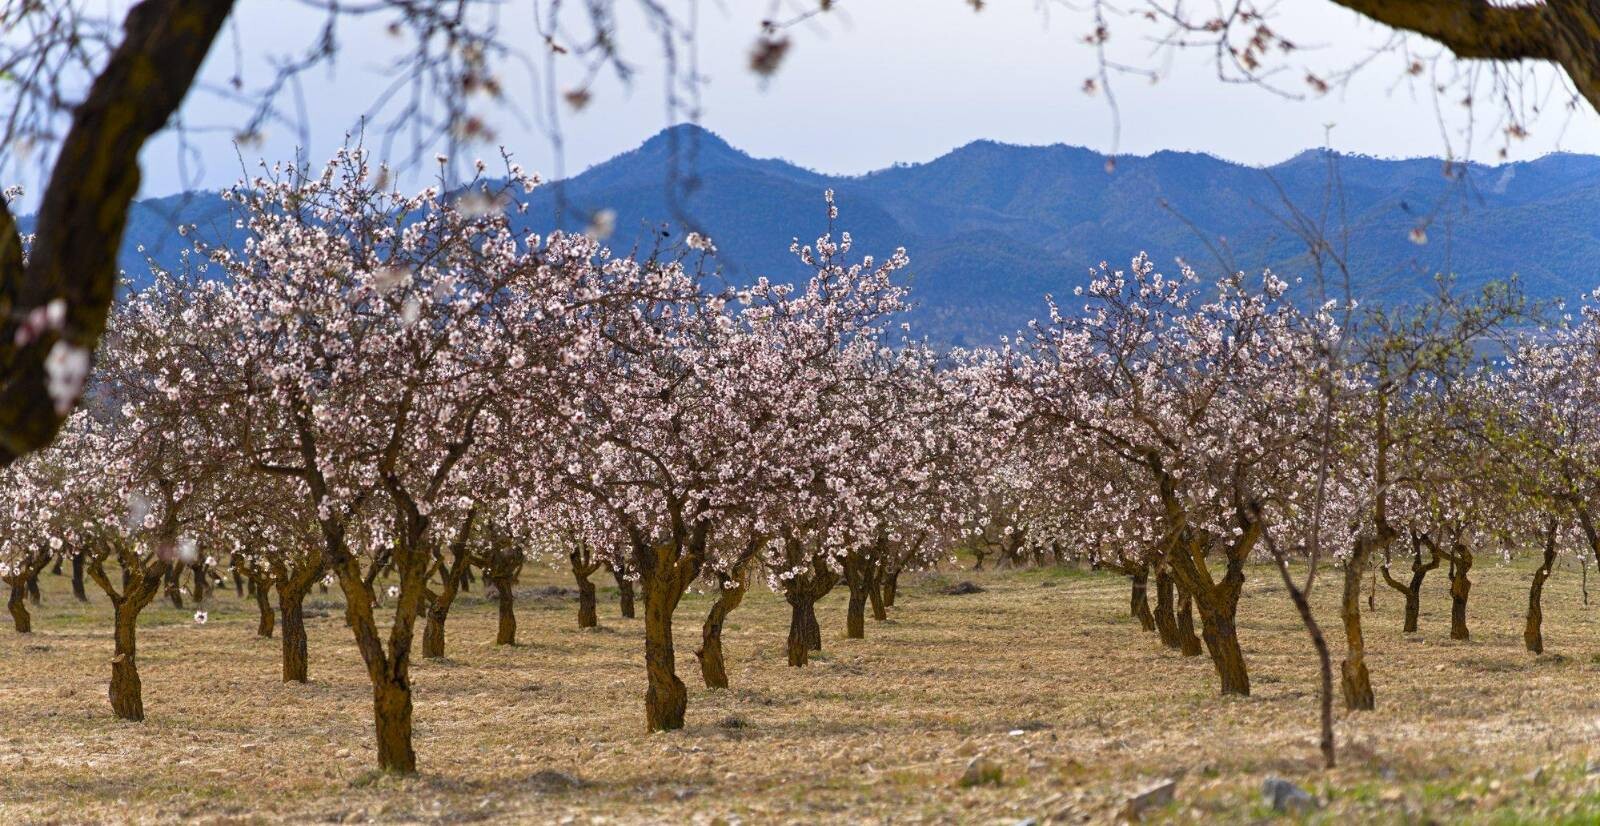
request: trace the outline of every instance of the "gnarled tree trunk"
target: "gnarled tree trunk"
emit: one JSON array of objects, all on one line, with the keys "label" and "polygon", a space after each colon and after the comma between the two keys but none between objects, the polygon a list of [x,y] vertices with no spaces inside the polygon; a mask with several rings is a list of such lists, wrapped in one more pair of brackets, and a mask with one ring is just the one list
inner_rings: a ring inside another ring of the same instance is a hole
[{"label": "gnarled tree trunk", "polygon": [[1473,563],[1473,556],[1466,546],[1458,543],[1455,547],[1450,559],[1450,569],[1452,609],[1451,616],[1451,638],[1455,640],[1469,640],[1470,635],[1467,623],[1467,613],[1468,599],[1472,583],[1468,576]]},{"label": "gnarled tree trunk", "polygon": [[498,611],[498,619],[496,645],[512,646],[516,645],[517,623],[514,604],[514,586],[511,576],[498,576],[491,580],[496,592]]},{"label": "gnarled tree trunk", "polygon": [[670,545],[662,544],[643,551],[653,557],[649,564],[641,566],[641,583],[644,591],[645,613],[645,646],[647,674],[646,709],[647,731],[680,730],[684,725],[687,702],[687,688],[676,673],[672,621],[673,614],[685,587],[678,563],[678,553]]},{"label": "gnarled tree trunk", "polygon": [[1372,710],[1375,706],[1375,697],[1371,687],[1369,671],[1364,660],[1364,642],[1361,624],[1360,605],[1362,578],[1374,548],[1374,541],[1368,538],[1357,538],[1351,555],[1344,565],[1341,616],[1346,634],[1347,650],[1346,657],[1341,663],[1341,688],[1346,710]]},{"label": "gnarled tree trunk", "polygon": [[1552,570],[1556,559],[1556,537],[1558,530],[1558,525],[1551,521],[1547,526],[1544,551],[1541,565],[1535,570],[1529,592],[1529,601],[1524,634],[1525,645],[1528,651],[1540,655],[1544,650],[1542,634],[1542,589]]},{"label": "gnarled tree trunk", "polygon": [[1392,576],[1386,563],[1381,569],[1385,581],[1389,586],[1402,594],[1404,601],[1403,633],[1415,633],[1418,629],[1421,592],[1427,573],[1441,565],[1441,557],[1436,553],[1430,553],[1430,560],[1424,564],[1421,558],[1421,549],[1425,543],[1419,538],[1413,540],[1413,558],[1411,566],[1412,575],[1408,581],[1403,582]]},{"label": "gnarled tree trunk", "polygon": [[1130,601],[1130,615],[1139,620],[1142,628],[1147,631],[1156,630],[1156,623],[1148,602],[1148,565],[1141,563],[1131,567],[1129,575],[1131,580]]},{"label": "gnarled tree trunk", "polygon": [[275,622],[275,617],[267,589],[264,585],[255,585],[252,589],[259,613],[257,633],[259,638],[271,638],[274,632]]},{"label": "gnarled tree trunk", "polygon": [[[848,587],[846,637],[852,639],[864,639],[866,606],[873,588],[877,567],[873,559],[858,551],[847,552],[844,562],[845,578]],[[881,542],[878,551],[879,557],[885,551]]]},{"label": "gnarled tree trunk", "polygon": [[619,613],[622,618],[631,619],[636,618],[634,584],[623,571],[614,569],[613,574],[618,587],[619,607]]},{"label": "gnarled tree trunk", "polygon": [[1181,648],[1180,634],[1176,615],[1174,597],[1174,585],[1170,574],[1163,565],[1156,570],[1156,606],[1153,619],[1161,641],[1165,647],[1175,650]]},{"label": "gnarled tree trunk", "polygon": [[451,542],[449,564],[442,566],[440,572],[442,583],[440,592],[426,605],[426,622],[423,640],[423,654],[426,658],[437,659],[445,657],[445,630],[449,612],[470,567],[468,544],[476,517],[476,507],[468,511]]},{"label": "gnarled tree trunk", "polygon": [[748,562],[734,568],[726,581],[719,576],[718,598],[714,603],[703,625],[701,647],[695,652],[700,664],[703,681],[708,688],[729,688],[729,683],[726,671],[721,637],[724,624],[729,614],[740,605],[747,591],[748,566]]},{"label": "gnarled tree trunk", "polygon": [[7,602],[7,608],[12,617],[15,631],[20,634],[31,634],[31,616],[26,605],[26,577],[19,575],[5,577],[4,581],[9,587],[9,594]]},{"label": "gnarled tree trunk", "polygon": [[598,627],[597,602],[597,594],[596,587],[589,577],[598,569],[601,563],[594,559],[587,548],[580,548],[572,551],[569,555],[571,569],[578,588],[578,606],[577,625],[581,629]]},{"label": "gnarled tree trunk", "polygon": [[1202,643],[1194,630],[1193,619],[1193,601],[1191,595],[1179,588],[1177,619],[1179,646],[1181,654],[1186,657],[1199,656],[1204,650]]},{"label": "gnarled tree trunk", "polygon": [[284,682],[308,683],[308,640],[304,622],[303,601],[309,590],[310,582],[304,585],[291,581],[276,583],[282,619],[282,677]]}]

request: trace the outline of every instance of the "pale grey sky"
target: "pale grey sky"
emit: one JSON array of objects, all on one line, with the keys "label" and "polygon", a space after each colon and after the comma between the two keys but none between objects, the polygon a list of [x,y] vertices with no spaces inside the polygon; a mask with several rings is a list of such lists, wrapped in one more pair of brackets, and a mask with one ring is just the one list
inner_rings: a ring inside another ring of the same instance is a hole
[{"label": "pale grey sky", "polygon": [[[753,155],[782,157],[823,172],[858,173],[900,162],[926,161],[979,137],[1020,144],[1065,143],[1110,150],[1112,122],[1103,97],[1082,94],[1081,84],[1096,68],[1091,51],[1081,43],[1088,18],[1052,0],[993,0],[978,14],[963,0],[837,0],[837,11],[793,29],[794,47],[777,76],[765,82],[747,70],[747,53],[770,0],[700,0],[699,57],[704,83],[702,123]],[[1400,83],[1397,58],[1378,63],[1346,90],[1312,102],[1285,100],[1258,88],[1220,83],[1202,55],[1190,54],[1172,63],[1159,84],[1127,76],[1114,82],[1122,113],[1121,152],[1143,154],[1162,149],[1194,150],[1256,165],[1275,162],[1324,142],[1324,124],[1333,124],[1332,145],[1342,151],[1387,156],[1443,155],[1447,134],[1461,153],[1461,107],[1446,103],[1444,135],[1432,93]],[[607,79],[586,110],[561,114],[569,175],[634,146],[666,125],[659,45],[638,15],[624,14],[620,37],[625,57],[639,69],[631,90]],[[312,126],[308,151],[313,162],[326,158],[384,86],[383,56],[395,47],[379,20],[352,20],[342,30],[343,52],[334,72],[315,72],[302,95]],[[1278,30],[1307,49],[1290,66],[1347,64],[1387,37],[1385,31],[1323,0],[1288,0]],[[215,187],[235,181],[241,171],[227,130],[191,134],[192,150],[180,168],[176,137],[168,136],[145,149],[145,195],[159,195],[196,185]],[[266,81],[265,60],[297,53],[310,41],[317,17],[293,0],[241,0],[238,21],[246,85]],[[507,65],[508,108],[486,108],[498,138],[526,166],[550,176],[556,171],[552,147],[536,118],[515,115],[539,110],[543,79]],[[1584,106],[1574,117],[1554,106],[1512,150],[1512,160],[1554,151],[1600,152],[1600,119]],[[183,112],[190,125],[237,126],[240,111],[211,94],[195,93]],[[534,0],[509,0],[502,27],[541,55],[531,18]],[[278,126],[245,152],[247,160],[288,158],[300,137]],[[1117,57],[1150,65],[1149,46],[1138,26],[1120,26],[1113,31]],[[1494,110],[1481,110],[1472,159],[1495,162]],[[218,85],[233,74],[235,52],[228,34],[202,73]],[[1284,86],[1305,89],[1299,80],[1291,67]],[[471,153],[491,156],[495,147],[484,145]],[[694,0],[664,0],[682,9]],[[570,72],[555,85],[570,86]]]}]

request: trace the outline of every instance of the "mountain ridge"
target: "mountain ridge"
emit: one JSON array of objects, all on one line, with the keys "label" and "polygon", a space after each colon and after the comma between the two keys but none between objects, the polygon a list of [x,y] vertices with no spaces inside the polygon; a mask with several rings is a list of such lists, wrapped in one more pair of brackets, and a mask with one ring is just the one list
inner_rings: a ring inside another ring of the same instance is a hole
[{"label": "mountain ridge", "polygon": [[[807,272],[788,252],[791,239],[811,240],[829,229],[821,192],[833,188],[841,214],[833,229],[851,231],[858,253],[882,256],[903,245],[911,256],[915,331],[944,344],[980,344],[1019,330],[1044,311],[1043,294],[1068,295],[1099,261],[1122,266],[1142,250],[1169,272],[1178,258],[1213,276],[1226,266],[1254,272],[1269,267],[1290,279],[1311,276],[1303,242],[1286,226],[1287,203],[1312,216],[1327,210],[1330,241],[1347,235],[1353,294],[1369,302],[1404,303],[1432,293],[1437,272],[1451,272],[1462,290],[1517,274],[1531,296],[1572,299],[1600,281],[1600,157],[1565,152],[1504,164],[1447,164],[1437,159],[1387,159],[1310,149],[1270,166],[1252,167],[1203,153],[1169,150],[1117,157],[1109,173],[1105,155],[1067,144],[1028,146],[976,140],[923,163],[898,164],[856,175],[837,175],[806,169],[779,158],[757,158],[702,127],[681,125],[663,130],[631,150],[529,194],[519,228],[583,230],[598,210],[615,211],[614,249],[646,249],[682,234],[683,218],[716,241],[728,280],[804,278]],[[187,243],[172,227],[188,223],[212,243],[237,244],[243,239],[228,208],[214,193],[191,192],[135,202],[120,259],[137,285],[146,256],[171,267]],[[1410,235],[1423,226],[1427,243],[1415,244]],[[1211,248],[1231,250],[1231,261],[1220,261]]]}]

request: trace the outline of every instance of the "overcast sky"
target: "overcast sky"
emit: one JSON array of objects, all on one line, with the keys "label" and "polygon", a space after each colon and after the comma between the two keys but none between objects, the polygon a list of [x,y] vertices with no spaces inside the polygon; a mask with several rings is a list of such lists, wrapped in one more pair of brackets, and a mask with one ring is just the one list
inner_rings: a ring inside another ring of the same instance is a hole
[{"label": "overcast sky", "polygon": [[[963,0],[838,0],[838,10],[792,29],[794,47],[777,76],[765,81],[748,71],[747,54],[770,0],[701,0],[699,56],[704,83],[702,123],[752,155],[782,157],[819,171],[858,173],[900,162],[923,162],[980,137],[1020,144],[1067,143],[1105,151],[1112,149],[1112,121],[1103,96],[1085,96],[1080,87],[1096,64],[1081,40],[1089,25],[1081,13],[1031,0],[993,0],[978,14]],[[1347,90],[1313,102],[1287,100],[1254,87],[1222,84],[1202,55],[1189,55],[1172,64],[1159,84],[1127,76],[1114,82],[1122,113],[1121,151],[1141,154],[1163,149],[1194,150],[1252,164],[1270,164],[1324,142],[1324,124],[1334,124],[1331,143],[1337,150],[1386,156],[1442,155],[1447,149],[1433,95],[1397,82],[1402,73],[1394,58],[1377,64]],[[607,79],[586,109],[561,115],[569,175],[636,145],[666,125],[660,47],[639,18],[624,15],[620,37],[624,55],[639,71],[630,89]],[[341,28],[342,55],[334,72],[317,71],[304,88],[312,160],[327,157],[386,83],[383,57],[396,47],[379,20],[353,21]],[[219,130],[190,135],[191,149],[180,166],[177,139],[170,135],[146,148],[144,193],[157,196],[193,186],[225,186],[241,174],[228,128],[241,122],[238,108],[197,91],[183,109],[186,122]],[[1386,32],[1327,2],[1296,0],[1277,24],[1279,31],[1306,48],[1291,66],[1284,85],[1304,90],[1302,64],[1343,65],[1386,37]],[[312,39],[317,16],[290,0],[242,0],[238,14],[238,41],[247,87],[266,81],[265,61],[294,54]],[[507,65],[508,107],[485,108],[498,138],[526,167],[553,176],[556,156],[538,118],[516,114],[538,111],[544,80]],[[1554,106],[1512,150],[1513,160],[1558,150],[1600,153],[1600,121],[1585,106],[1575,118]],[[529,20],[534,0],[508,0],[501,28],[537,56],[539,37]],[[303,137],[290,128],[276,127],[244,152],[247,161],[288,157]],[[203,75],[218,85],[232,75],[237,61],[231,32],[217,45]],[[1149,64],[1142,28],[1126,26],[1112,30],[1118,57]],[[1492,124],[1480,123],[1472,158],[1492,162],[1500,143]],[[1459,106],[1444,105],[1449,134],[1461,151]],[[492,145],[470,151],[493,155]],[[567,89],[570,73],[554,85]],[[688,0],[665,0],[686,9]]]}]

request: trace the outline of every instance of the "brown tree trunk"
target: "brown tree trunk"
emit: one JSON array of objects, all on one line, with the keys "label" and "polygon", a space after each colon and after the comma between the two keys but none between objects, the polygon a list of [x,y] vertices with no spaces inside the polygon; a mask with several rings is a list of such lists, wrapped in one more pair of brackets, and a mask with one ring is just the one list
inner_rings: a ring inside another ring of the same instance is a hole
[{"label": "brown tree trunk", "polygon": [[253,587],[253,591],[259,614],[257,634],[259,638],[271,638],[274,632],[275,618],[266,587]]},{"label": "brown tree trunk", "polygon": [[308,640],[304,622],[303,601],[309,590],[309,583],[302,587],[292,581],[278,583],[279,606],[282,617],[282,678],[284,682],[308,683]]},{"label": "brown tree trunk", "polygon": [[26,605],[26,577],[19,575],[6,577],[4,581],[9,587],[9,594],[7,606],[13,620],[15,631],[20,634],[31,634],[31,617]]},{"label": "brown tree trunk", "polygon": [[822,651],[822,637],[820,631],[820,627],[815,610],[815,603],[818,597],[812,597],[805,605],[805,636],[810,651]]},{"label": "brown tree trunk", "polygon": [[25,581],[27,593],[30,604],[37,606],[41,605],[42,597],[38,581],[39,573],[43,566],[43,562],[41,565],[30,572]]},{"label": "brown tree trunk", "polygon": [[583,563],[575,551],[572,557],[572,570],[579,593],[577,623],[579,629],[594,628],[598,626],[596,586],[588,577],[597,568],[591,563]]},{"label": "brown tree trunk", "polygon": [[85,561],[83,552],[73,552],[71,561],[72,567],[72,588],[74,597],[81,602],[88,602],[84,576]]},{"label": "brown tree trunk", "polygon": [[863,639],[865,634],[865,612],[874,573],[875,564],[860,553],[852,551],[847,553],[844,561],[845,579],[848,590],[847,607],[846,637],[852,639]]},{"label": "brown tree trunk", "polygon": [[898,578],[901,572],[897,569],[889,572],[886,576],[883,583],[883,604],[886,608],[895,606],[897,591]]},{"label": "brown tree trunk", "polygon": [[1463,547],[1457,546],[1457,557],[1451,561],[1451,596],[1452,600],[1451,631],[1451,638],[1455,640],[1469,640],[1470,635],[1467,623],[1467,604],[1472,582],[1468,577],[1472,563],[1472,554]]},{"label": "brown tree trunk", "polygon": [[1193,600],[1190,594],[1180,588],[1178,598],[1177,622],[1180,648],[1182,655],[1186,657],[1199,656],[1204,650],[1201,641],[1195,632],[1193,622]]},{"label": "brown tree trunk", "polygon": [[1174,585],[1170,574],[1163,566],[1156,571],[1156,607],[1154,611],[1154,622],[1161,641],[1165,647],[1176,650],[1181,648],[1180,634],[1174,604]]},{"label": "brown tree trunk", "polygon": [[1217,605],[1208,611],[1203,602],[1200,610],[1202,623],[1202,637],[1210,654],[1219,677],[1222,695],[1249,696],[1250,688],[1248,674],[1237,635],[1233,606]]},{"label": "brown tree trunk", "polygon": [[874,621],[887,621],[886,605],[883,592],[885,575],[880,567],[871,580],[868,595]]},{"label": "brown tree trunk", "polygon": [[142,702],[142,686],[136,663],[136,636],[138,612],[142,608],[135,599],[124,599],[115,606],[114,631],[114,652],[111,681],[109,687],[109,698],[114,714],[121,719],[132,721],[141,721],[145,718]]},{"label": "brown tree trunk", "polygon": [[1550,575],[1556,560],[1556,546],[1555,542],[1557,527],[1552,525],[1548,527],[1542,563],[1535,571],[1529,593],[1529,601],[1524,634],[1524,640],[1527,650],[1535,654],[1542,654],[1544,649],[1542,635],[1542,590],[1546,581]]},{"label": "brown tree trunk", "polygon": [[[361,576],[359,563],[340,548],[338,556],[346,557],[334,568],[346,600],[346,617],[367,668],[373,691],[375,732],[380,772],[396,774],[414,774],[416,769],[416,758],[412,743],[412,703],[409,676],[409,653],[418,603],[425,588],[426,560],[410,559],[400,566],[401,590],[387,652],[379,634],[373,612],[373,593]],[[407,557],[419,555],[412,550],[405,553]]]},{"label": "brown tree trunk", "polygon": [[798,590],[793,595],[786,597],[792,609],[786,648],[788,663],[791,667],[802,667],[807,665],[811,648],[809,637],[807,620],[809,604],[807,595]]},{"label": "brown tree trunk", "polygon": [[495,645],[516,646],[517,623],[514,608],[514,594],[511,576],[501,576],[493,579],[498,605],[498,626]]},{"label": "brown tree trunk", "polygon": [[683,592],[683,585],[678,579],[675,555],[670,548],[656,547],[649,550],[656,558],[642,571],[641,582],[644,590],[647,681],[646,703],[647,731],[680,730],[684,725],[687,702],[687,688],[676,674],[672,622],[673,614]]},{"label": "brown tree trunk", "polygon": [[864,639],[865,614],[869,588],[851,586],[847,602],[847,614],[846,637],[850,639]]},{"label": "brown tree trunk", "polygon": [[703,680],[707,688],[729,688],[729,683],[726,671],[721,638],[724,623],[729,614],[739,606],[747,590],[743,572],[737,569],[731,574],[734,578],[729,581],[734,587],[719,587],[719,595],[703,624],[701,648],[695,652],[700,664]]},{"label": "brown tree trunk", "polygon": [[1142,565],[1134,569],[1131,575],[1130,611],[1131,616],[1139,620],[1142,628],[1147,631],[1156,630],[1156,623],[1149,606],[1147,594],[1148,588],[1148,566]]},{"label": "brown tree trunk", "polygon": [[166,595],[175,608],[182,609],[184,605],[181,590],[181,574],[184,569],[182,565],[173,564],[169,566],[164,577]]},{"label": "brown tree trunk", "polygon": [[194,603],[197,607],[203,604],[211,589],[211,585],[207,567],[204,561],[197,561],[190,566],[193,583],[193,591]]},{"label": "brown tree trunk", "polygon": [[1360,605],[1362,578],[1374,547],[1373,543],[1366,539],[1357,539],[1351,556],[1346,562],[1344,568],[1341,616],[1346,634],[1347,649],[1346,657],[1341,663],[1341,688],[1346,710],[1371,710],[1375,708],[1375,698],[1371,687],[1369,671],[1364,660],[1364,642],[1361,624]]},{"label": "brown tree trunk", "polygon": [[631,619],[636,618],[634,584],[621,570],[613,570],[614,576],[618,587],[619,603],[619,613],[622,618]]},{"label": "brown tree trunk", "polygon": [[379,766],[382,771],[398,774],[415,774],[416,758],[412,743],[412,696],[409,680],[384,680],[374,684],[375,726]]}]

